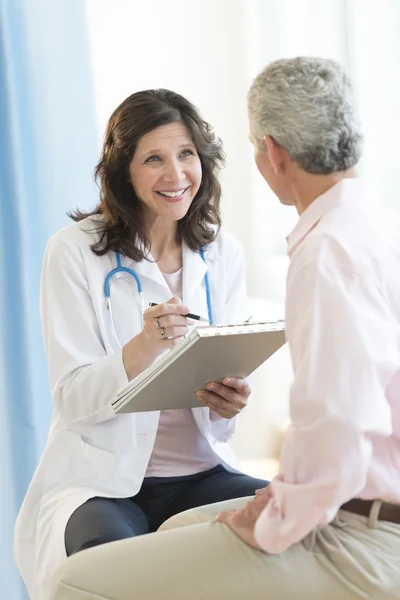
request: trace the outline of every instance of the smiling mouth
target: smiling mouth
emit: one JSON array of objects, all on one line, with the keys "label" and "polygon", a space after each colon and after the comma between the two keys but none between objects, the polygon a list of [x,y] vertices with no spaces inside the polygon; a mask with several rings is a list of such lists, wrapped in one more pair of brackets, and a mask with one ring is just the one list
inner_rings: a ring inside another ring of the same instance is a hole
[{"label": "smiling mouth", "polygon": [[189,188],[187,187],[179,190],[169,191],[156,191],[156,193],[170,201],[176,201],[180,200],[185,193]]}]

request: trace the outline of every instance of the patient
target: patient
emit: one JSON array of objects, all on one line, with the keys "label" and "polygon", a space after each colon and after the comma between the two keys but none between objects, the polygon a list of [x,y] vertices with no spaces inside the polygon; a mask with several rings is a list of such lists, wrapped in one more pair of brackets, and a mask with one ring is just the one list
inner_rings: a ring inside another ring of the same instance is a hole
[{"label": "patient", "polygon": [[166,522],[161,532],[92,549],[68,559],[54,579],[52,600],[110,599],[237,600],[247,597],[253,600],[313,600],[398,599],[400,586],[400,282],[400,216],[383,208],[354,170],[361,154],[361,138],[347,76],[336,62],[317,58],[280,59],[266,67],[255,80],[248,95],[250,134],[259,171],[282,204],[295,206],[300,219],[288,239],[289,269],[287,287],[287,335],[295,376],[291,391],[291,425],[284,438],[279,476],[251,500],[234,500],[184,512]]}]

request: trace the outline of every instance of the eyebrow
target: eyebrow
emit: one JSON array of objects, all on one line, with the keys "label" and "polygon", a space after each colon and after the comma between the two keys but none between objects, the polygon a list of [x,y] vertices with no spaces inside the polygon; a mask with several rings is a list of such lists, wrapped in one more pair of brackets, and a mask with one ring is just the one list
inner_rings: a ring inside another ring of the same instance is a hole
[{"label": "eyebrow", "polygon": [[[180,149],[183,148],[191,147],[195,148],[195,146],[193,142],[188,142],[186,143],[181,144],[177,147]],[[163,151],[159,149],[154,149],[144,153],[144,156],[148,154],[158,153],[162,153]]]}]

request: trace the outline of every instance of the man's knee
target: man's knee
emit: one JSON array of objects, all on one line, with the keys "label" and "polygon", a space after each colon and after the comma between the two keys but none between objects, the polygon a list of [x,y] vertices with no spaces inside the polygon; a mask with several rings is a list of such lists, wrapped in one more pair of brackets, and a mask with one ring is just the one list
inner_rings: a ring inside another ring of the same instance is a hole
[{"label": "man's knee", "polygon": [[174,529],[190,525],[208,522],[212,521],[213,517],[204,510],[201,510],[207,507],[199,507],[178,513],[168,519],[159,527],[159,531],[163,530]]},{"label": "man's knee", "polygon": [[168,519],[160,526],[159,530],[173,529],[192,525],[210,522],[221,512],[227,510],[241,508],[252,498],[248,497],[233,499],[227,501],[201,506],[185,511],[176,514]]}]

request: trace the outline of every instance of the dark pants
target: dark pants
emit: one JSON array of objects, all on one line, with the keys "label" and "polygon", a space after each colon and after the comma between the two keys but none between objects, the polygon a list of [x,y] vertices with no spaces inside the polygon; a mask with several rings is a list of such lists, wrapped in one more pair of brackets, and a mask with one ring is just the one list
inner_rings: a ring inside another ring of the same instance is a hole
[{"label": "dark pants", "polygon": [[195,475],[159,478],[155,477],[145,478],[138,494],[131,498],[116,499],[96,497],[89,500],[77,509],[69,519],[65,534],[65,545],[68,556],[84,549],[105,543],[133,537],[157,530],[162,523],[172,516],[183,511],[200,506],[230,499],[253,495],[257,489],[265,487],[268,482],[239,473],[231,473],[220,465],[212,469]]}]

